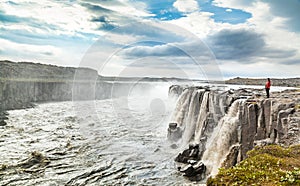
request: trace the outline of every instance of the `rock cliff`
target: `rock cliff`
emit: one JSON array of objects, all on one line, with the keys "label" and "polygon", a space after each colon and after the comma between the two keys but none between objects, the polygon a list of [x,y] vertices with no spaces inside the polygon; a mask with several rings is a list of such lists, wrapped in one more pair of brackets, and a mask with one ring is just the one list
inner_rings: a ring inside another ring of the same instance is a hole
[{"label": "rock cliff", "polygon": [[186,176],[193,180],[200,180],[217,174],[220,167],[230,167],[235,165],[247,157],[247,152],[258,145],[275,144],[285,145],[300,144],[300,94],[299,90],[292,90],[274,93],[272,94],[272,98],[267,99],[263,97],[263,93],[252,89],[245,89],[224,91],[218,90],[213,90],[208,87],[191,87],[171,86],[168,95],[178,97],[177,104],[170,122],[168,133],[168,137],[174,148],[178,147],[180,148],[188,146],[188,148],[179,153],[175,160],[178,164],[178,169]]},{"label": "rock cliff", "polygon": [[[35,102],[59,101],[104,99],[122,96],[127,96],[133,83],[127,82],[104,81],[102,76],[99,76],[96,70],[85,68],[62,67],[35,63],[23,62],[0,61],[0,123],[5,124],[5,110],[25,108],[32,107]],[[145,90],[151,87],[147,84],[139,83],[136,85]]]}]

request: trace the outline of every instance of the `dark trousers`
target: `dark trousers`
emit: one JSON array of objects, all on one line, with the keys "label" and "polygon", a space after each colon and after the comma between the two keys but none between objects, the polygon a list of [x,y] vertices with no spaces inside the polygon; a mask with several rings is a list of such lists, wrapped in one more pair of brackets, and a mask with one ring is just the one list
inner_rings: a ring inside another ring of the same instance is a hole
[{"label": "dark trousers", "polygon": [[268,99],[270,95],[269,94],[270,88],[265,88],[266,90],[267,97]]}]

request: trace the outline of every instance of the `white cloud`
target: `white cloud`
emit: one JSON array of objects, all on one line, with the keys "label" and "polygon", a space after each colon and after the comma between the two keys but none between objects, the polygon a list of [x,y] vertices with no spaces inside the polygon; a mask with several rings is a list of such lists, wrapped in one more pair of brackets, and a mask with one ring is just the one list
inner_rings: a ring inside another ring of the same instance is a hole
[{"label": "white cloud", "polygon": [[25,44],[13,42],[5,39],[0,39],[0,44],[1,42],[0,48],[1,60],[23,61],[36,62],[50,64],[69,66],[78,66],[79,63],[85,51],[84,49],[77,46],[66,46],[65,48],[57,47],[50,45],[39,45]]},{"label": "white cloud", "polygon": [[197,1],[193,0],[177,0],[177,1],[173,3],[173,6],[179,10],[177,11],[184,12],[193,12],[199,10],[199,7]]},{"label": "white cloud", "polygon": [[[185,15],[181,18],[162,22],[175,24],[183,29],[142,21],[141,24],[133,24],[134,26],[117,30],[104,32],[101,27],[107,23],[110,28],[121,27],[135,20],[154,19],[152,13],[148,12],[150,3],[126,0],[102,1],[91,0],[79,1],[57,1],[45,0],[41,1],[11,0],[20,5],[14,5],[4,2],[0,2],[2,14],[11,15],[27,19],[22,21],[1,24],[0,29],[7,35],[2,36],[0,48],[1,58],[6,57],[11,59],[35,61],[68,65],[77,65],[88,45],[99,37],[98,42],[104,43],[96,50],[102,51],[93,57],[99,61],[91,61],[84,64],[96,68],[100,60],[97,55],[107,56],[108,54],[113,55],[115,51],[124,45],[149,39],[166,43],[165,47],[152,48],[148,46],[138,47],[130,52],[137,54],[142,50],[144,54],[161,55],[173,52],[167,43],[183,42],[183,38],[188,38],[191,33],[208,42],[210,36],[217,35],[225,30],[236,30],[243,29],[256,34],[261,38],[264,44],[263,49],[253,55],[249,55],[247,59],[229,58],[220,62],[220,66],[225,73],[230,75],[233,65],[238,68],[236,75],[245,73],[249,76],[256,76],[265,73],[270,77],[273,71],[275,75],[289,74],[294,75],[298,74],[300,54],[300,32],[291,30],[291,21],[298,20],[296,16],[292,17],[296,10],[295,0],[288,5],[282,6],[283,10],[279,12],[282,3],[287,3],[277,0],[256,0],[252,1],[244,0],[213,0],[213,5],[225,8],[225,11],[230,12],[234,15],[236,9],[242,10],[253,15],[245,23],[233,24],[216,22],[212,17],[214,13],[201,11],[196,0],[177,0],[170,9],[174,7]],[[106,75],[120,73],[131,61],[120,55],[113,58],[113,62],[105,70]],[[75,40],[62,41],[60,45],[51,41],[51,37],[57,39],[68,35]],[[22,36],[9,39],[10,36],[17,36],[19,32]],[[229,43],[228,48],[238,46]],[[19,44],[17,39],[24,39]],[[156,70],[149,67],[148,70]],[[81,43],[88,40],[86,44]],[[293,11],[289,12],[290,7]],[[62,46],[65,42],[66,46]]]},{"label": "white cloud", "polygon": [[128,0],[124,1],[112,6],[106,6],[102,4],[101,4],[103,7],[127,16],[138,17],[146,17],[153,16],[153,15],[146,11],[146,4],[142,2],[135,2],[134,4],[129,2],[127,1]]},{"label": "white cloud", "polygon": [[30,24],[30,22],[20,22],[13,25],[19,25],[22,27],[32,27],[30,28],[32,31],[47,32],[48,34],[61,35],[73,35],[77,32],[80,32],[96,34],[101,34],[101,31],[95,31],[97,27],[97,24],[90,21],[92,14],[88,12],[85,8],[76,3],[63,3],[55,1],[48,0],[40,1],[31,1],[17,0],[19,1],[12,0],[19,5],[13,6],[7,3],[1,3],[1,9],[8,15],[12,15],[34,21],[34,24]]},{"label": "white cloud", "polygon": [[[236,29],[250,29],[259,34],[263,35],[266,50],[264,55],[262,52],[259,56],[253,56],[249,62],[255,64],[261,61],[266,67],[268,63],[279,64],[284,64],[289,62],[287,61],[299,61],[300,57],[300,33],[290,31],[290,26],[287,17],[281,17],[277,15],[274,15],[274,11],[271,10],[273,6],[270,6],[271,0],[269,3],[258,1],[222,0],[213,0],[214,5],[230,9],[239,9],[251,13],[252,17],[245,22],[245,23],[233,25],[224,23],[217,23],[211,18],[211,14],[206,14],[203,12],[189,14],[185,17],[170,22],[183,27],[192,32],[204,40],[206,40],[208,35],[222,31],[220,30],[229,29],[229,30]],[[281,58],[276,58],[276,55],[269,53],[268,48],[273,50],[284,51],[296,51],[290,56],[286,56],[286,61]],[[288,67],[282,68],[283,65],[277,66],[275,65],[270,69],[278,74],[281,69],[288,69]],[[295,76],[298,74],[292,69],[288,71]],[[226,64],[221,67],[227,69]],[[245,61],[236,60],[237,63]],[[224,63],[229,62],[228,60],[221,62]],[[241,64],[241,69],[245,68]],[[251,68],[255,69],[255,65]]]},{"label": "white cloud", "polygon": [[0,44],[1,42],[0,49],[4,51],[7,50],[13,51],[17,53],[24,53],[42,55],[59,55],[61,51],[60,49],[50,45],[45,45],[39,46],[41,45],[36,45],[24,44],[16,43],[3,39],[0,38]]}]

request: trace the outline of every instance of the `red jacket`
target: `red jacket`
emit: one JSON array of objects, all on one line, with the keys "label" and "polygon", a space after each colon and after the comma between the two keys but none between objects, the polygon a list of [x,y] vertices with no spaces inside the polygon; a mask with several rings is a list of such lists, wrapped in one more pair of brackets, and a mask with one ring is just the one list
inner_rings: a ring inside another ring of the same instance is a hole
[{"label": "red jacket", "polygon": [[271,83],[270,81],[267,81],[265,85],[265,89],[266,88],[270,89]]}]

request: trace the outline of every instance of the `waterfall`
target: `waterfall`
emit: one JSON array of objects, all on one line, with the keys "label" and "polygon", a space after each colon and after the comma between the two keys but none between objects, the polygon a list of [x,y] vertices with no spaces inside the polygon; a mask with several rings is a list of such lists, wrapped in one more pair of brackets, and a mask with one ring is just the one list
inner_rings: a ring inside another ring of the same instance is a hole
[{"label": "waterfall", "polygon": [[[199,163],[193,163],[193,168],[191,169],[199,170],[203,168],[199,161],[205,162],[208,174],[215,174],[231,146],[237,140],[230,140],[236,131],[238,124],[238,115],[237,117],[239,101],[235,101],[231,107],[229,106],[233,100],[227,93],[221,93],[215,90],[211,90],[201,87],[191,87],[185,89],[178,99],[168,130],[168,139],[182,147],[186,147],[190,143],[189,148],[178,155],[175,161],[186,164],[191,167],[188,162],[195,161]],[[224,114],[227,107],[230,107],[229,111],[226,115]],[[204,179],[201,175],[199,179]],[[185,170],[189,168],[184,168]]]},{"label": "waterfall", "polygon": [[197,90],[192,93],[192,97],[189,106],[189,111],[187,117],[187,121],[186,119],[187,124],[185,126],[185,132],[183,136],[183,140],[184,144],[182,145],[186,145],[191,139],[195,130],[197,120],[198,116],[198,112],[200,107],[200,103],[199,99],[200,99],[204,92],[204,90]]},{"label": "waterfall", "polygon": [[220,120],[217,126],[214,130],[210,139],[207,141],[206,146],[206,150],[205,150],[202,158],[202,162],[206,165],[207,169],[207,173],[208,172],[213,176],[217,174],[220,167],[226,156],[229,152],[230,147],[236,143],[237,143],[237,134],[239,121],[238,118],[238,111],[241,100],[236,100],[232,105],[229,110],[227,114]]},{"label": "waterfall", "polygon": [[[293,136],[293,127],[298,120],[298,115],[291,116],[295,113],[295,103],[288,99],[284,102],[276,99],[276,101],[256,96],[258,94],[249,95],[253,90],[248,91],[244,89],[223,91],[206,87],[188,87],[182,88],[175,86],[169,90],[172,94],[179,96],[168,130],[168,139],[172,142],[174,147],[181,151],[175,159],[179,171],[192,180],[201,180],[205,179],[209,176],[215,176],[218,172],[219,167],[229,168],[235,165],[247,157],[247,152],[253,149],[255,145],[264,145],[274,143],[288,144],[292,143],[296,143],[300,140]],[[176,94],[181,92],[180,96]]]},{"label": "waterfall", "polygon": [[207,117],[208,111],[208,100],[209,92],[205,92],[203,96],[201,105],[196,126],[195,133],[194,141],[197,143],[199,142],[202,136],[203,128],[204,125]]}]

